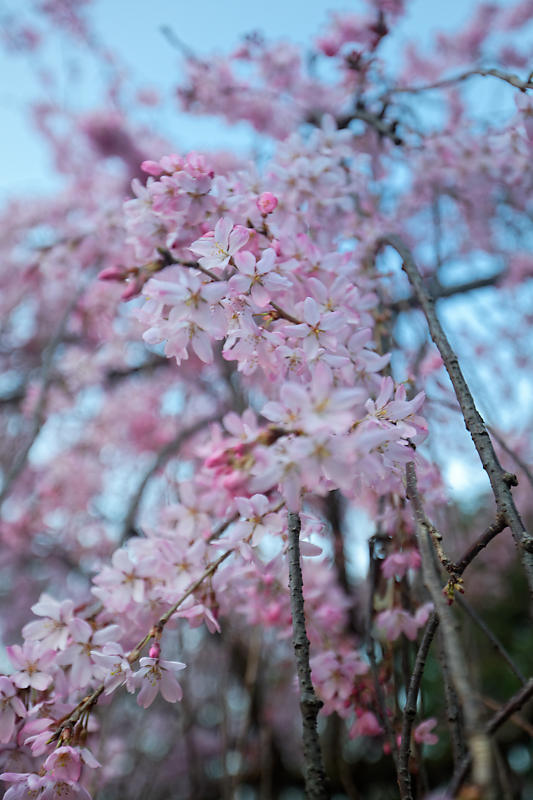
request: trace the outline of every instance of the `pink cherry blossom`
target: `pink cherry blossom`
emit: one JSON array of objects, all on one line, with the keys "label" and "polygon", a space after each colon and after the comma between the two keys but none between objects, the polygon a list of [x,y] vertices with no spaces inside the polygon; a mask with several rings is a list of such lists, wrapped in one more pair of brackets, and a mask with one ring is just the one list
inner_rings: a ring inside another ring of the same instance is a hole
[{"label": "pink cherry blossom", "polygon": [[433,728],[438,724],[436,718],[430,718],[420,723],[414,728],[413,735],[416,742],[422,744],[433,745],[438,742],[438,736],[433,732]]},{"label": "pink cherry blossom", "polygon": [[399,579],[403,578],[406,573],[409,569],[419,569],[421,561],[418,551],[411,549],[407,549],[400,552],[395,552],[388,555],[382,563],[382,569],[383,575],[387,578],[397,577]]},{"label": "pink cherry blossom", "polygon": [[249,238],[249,233],[243,226],[235,227],[230,219],[226,217],[218,221],[213,232],[198,239],[189,246],[192,252],[200,256],[199,262],[205,269],[220,269],[226,266],[232,257],[245,245]]},{"label": "pink cherry blossom", "polygon": [[56,657],[55,651],[44,647],[41,643],[27,641],[23,646],[13,645],[6,648],[12,663],[19,668],[12,676],[13,683],[20,688],[32,687],[37,690],[42,691],[46,689],[52,681],[53,664]]},{"label": "pink cherry blossom", "polygon": [[141,669],[136,672],[134,677],[137,687],[141,687],[137,699],[138,704],[145,709],[151,705],[159,691],[166,701],[173,703],[182,699],[183,694],[180,686],[176,679],[175,674],[187,666],[179,661],[171,661],[146,657],[142,657],[140,661]]},{"label": "pink cherry blossom", "polygon": [[274,211],[278,204],[278,198],[270,192],[263,192],[257,199],[256,204],[260,212],[264,215],[268,215]]},{"label": "pink cherry blossom", "polygon": [[5,743],[11,740],[13,733],[17,716],[22,718],[26,716],[26,709],[20,698],[16,695],[16,689],[11,680],[4,676],[0,676],[0,742]]}]

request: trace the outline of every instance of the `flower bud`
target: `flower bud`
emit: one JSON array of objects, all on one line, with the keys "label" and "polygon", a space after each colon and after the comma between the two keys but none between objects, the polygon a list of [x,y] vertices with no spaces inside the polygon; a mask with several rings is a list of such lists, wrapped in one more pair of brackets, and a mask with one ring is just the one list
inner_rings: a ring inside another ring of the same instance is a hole
[{"label": "flower bud", "polygon": [[257,207],[262,214],[265,215],[272,213],[278,205],[278,200],[276,196],[269,192],[263,192],[257,199],[256,203]]}]

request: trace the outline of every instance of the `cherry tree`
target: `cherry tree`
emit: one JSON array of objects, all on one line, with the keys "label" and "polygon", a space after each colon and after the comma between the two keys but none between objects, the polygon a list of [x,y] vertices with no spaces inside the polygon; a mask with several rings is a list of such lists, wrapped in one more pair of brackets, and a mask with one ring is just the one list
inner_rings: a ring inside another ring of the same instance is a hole
[{"label": "cherry tree", "polygon": [[[62,186],[53,196],[12,198],[1,214],[2,578],[4,673],[0,678],[0,749],[5,798],[330,798],[516,798],[533,791],[527,703],[533,695],[528,611],[533,591],[531,401],[531,257],[533,105],[530,42],[533,2],[474,5],[463,28],[400,48],[395,42],[410,5],[402,0],[361,0],[355,12],[331,13],[309,49],[249,34],[222,57],[196,53],[168,29],[165,46],[177,48],[183,71],[173,98],[191,115],[216,115],[227,123],[245,122],[257,132],[260,154],[186,151],[139,123],[131,99],[135,82],[91,27],[90,3],[49,0],[3,20],[4,47],[36,64],[45,40],[72,41],[108,70],[107,96],[97,111],[66,110],[47,77],[47,101],[32,106],[36,127],[50,147]],[[141,87],[135,101],[158,110],[158,93]],[[492,626],[496,606],[509,622]]]}]

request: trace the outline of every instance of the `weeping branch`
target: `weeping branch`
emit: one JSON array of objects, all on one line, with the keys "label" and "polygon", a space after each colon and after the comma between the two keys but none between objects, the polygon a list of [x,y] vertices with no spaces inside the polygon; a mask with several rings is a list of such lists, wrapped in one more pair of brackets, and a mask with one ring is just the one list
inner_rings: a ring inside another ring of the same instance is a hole
[{"label": "weeping branch", "polygon": [[68,321],[86,287],[85,283],[78,288],[67,307],[47,347],[44,349],[40,374],[41,384],[32,416],[31,431],[28,439],[23,448],[19,451],[6,475],[0,496],[0,508],[8,495],[13,485],[25,467],[30,451],[44,424],[45,418],[46,403],[49,389],[53,379],[52,368],[56,352],[64,339]]},{"label": "weeping branch", "polygon": [[457,399],[461,408],[466,427],[472,438],[482,464],[489,478],[498,511],[505,520],[519,549],[530,592],[533,597],[533,537],[527,532],[514,503],[510,486],[517,484],[516,476],[504,471],[499,462],[484,422],[476,407],[472,396],[459,365],[458,359],[449,342],[437,316],[434,301],[425,290],[422,279],[411,252],[401,238],[393,233],[380,238],[379,245],[388,245],[397,251],[403,262],[403,268],[407,275],[420,305],[426,317],[431,336],[439,351],[454,388]]},{"label": "weeping branch", "polygon": [[[485,731],[488,736],[493,735],[514,713],[522,708],[533,696],[533,678],[531,678],[489,721],[485,727]],[[472,757],[468,754],[453,776],[447,792],[449,797],[455,797],[458,791],[465,779],[472,762]]]},{"label": "weeping branch", "polygon": [[417,487],[415,467],[413,462],[409,462],[406,467],[407,485],[407,494],[412,504],[415,518],[417,543],[422,561],[422,570],[424,581],[433,602],[440,621],[443,647],[453,684],[461,702],[468,742],[474,761],[474,779],[476,784],[484,789],[487,798],[491,797],[492,771],[490,744],[481,723],[481,710],[476,696],[469,682],[467,662],[456,627],[452,612],[443,594],[440,579],[435,567],[430,546],[430,531],[432,527],[425,514]]},{"label": "weeping branch", "polygon": [[209,417],[201,419],[189,427],[181,431],[171,440],[163,446],[144,475],[130,501],[123,525],[121,542],[136,534],[135,525],[135,519],[141,501],[147,486],[154,474],[164,466],[173,455],[177,453],[186,441],[212,423],[221,420],[221,413]]},{"label": "weeping branch", "polygon": [[301,527],[300,516],[294,512],[289,512],[288,517],[289,541],[288,553],[289,557],[289,581],[293,634],[293,640],[300,695],[300,707],[302,715],[306,797],[310,800],[328,800],[329,794],[317,729],[317,717],[322,704],[316,694],[312,683],[309,656],[309,641],[307,636],[304,610],[303,581],[300,560],[299,538]]},{"label": "weeping branch", "polygon": [[394,94],[404,93],[413,94],[437,89],[448,88],[476,76],[487,77],[494,77],[522,91],[533,88],[533,82],[530,75],[524,80],[515,74],[504,72],[496,68],[490,68],[486,69],[480,68],[464,71],[458,74],[432,83],[409,87],[393,87],[386,92],[387,99]]},{"label": "weeping branch", "polygon": [[398,781],[402,800],[413,800],[409,769],[410,745],[412,729],[416,713],[418,694],[430,646],[439,624],[439,619],[436,612],[432,612],[427,624],[417,653],[414,668],[409,683],[403,717],[401,740],[398,757]]}]

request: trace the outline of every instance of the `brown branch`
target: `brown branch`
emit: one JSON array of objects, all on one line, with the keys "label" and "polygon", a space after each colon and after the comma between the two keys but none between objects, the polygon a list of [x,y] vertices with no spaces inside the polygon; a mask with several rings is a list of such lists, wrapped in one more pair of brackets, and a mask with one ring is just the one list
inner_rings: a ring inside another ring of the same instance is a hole
[{"label": "brown branch", "polygon": [[[525,703],[533,697],[533,678],[531,678],[489,721],[485,727],[486,734],[490,736],[496,732],[514,713],[522,708]],[[455,797],[467,774],[472,762],[471,756],[468,755],[453,776],[447,791],[448,796]]]},{"label": "brown branch", "polygon": [[439,351],[452,383],[461,409],[466,426],[472,438],[482,464],[489,478],[498,511],[504,518],[510,528],[520,552],[530,591],[533,596],[533,537],[527,532],[514,503],[510,487],[509,474],[503,470],[498,460],[484,422],[476,407],[471,393],[465,380],[456,355],[451,346],[437,317],[433,300],[427,293],[423,285],[421,277],[411,252],[401,238],[394,234],[383,236],[379,241],[379,245],[389,245],[397,251],[403,262],[403,268],[408,277],[426,318],[431,336]]},{"label": "brown branch", "polygon": [[495,430],[493,426],[487,425],[488,430],[507,455],[514,460],[517,465],[523,472],[531,486],[533,487],[533,473],[529,467],[521,457],[507,445],[504,438]]},{"label": "brown branch", "polygon": [[[533,739],[533,725],[523,718],[523,716],[515,712],[509,719],[515,727],[519,728],[525,732]],[[503,708],[503,704],[494,700],[492,697],[482,696],[481,699],[484,705],[492,711],[499,711]]]},{"label": "brown branch", "polygon": [[417,542],[422,562],[422,571],[424,582],[429,592],[440,621],[443,646],[452,681],[461,702],[470,749],[473,754],[475,779],[476,784],[488,791],[492,780],[489,741],[481,725],[481,710],[468,678],[468,667],[451,609],[444,597],[439,577],[434,565],[430,544],[429,531],[433,527],[426,517],[418,491],[414,462],[409,462],[406,467],[407,495],[412,504],[415,519]]},{"label": "brown branch", "polygon": [[302,716],[304,764],[306,796],[311,800],[326,800],[330,797],[322,757],[317,729],[317,716],[322,704],[316,694],[312,683],[309,659],[309,641],[307,636],[304,610],[303,583],[300,559],[299,539],[301,524],[299,514],[289,511],[288,518],[289,544],[288,548],[289,564],[289,581],[293,634],[293,640],[300,695],[300,707]]},{"label": "brown branch", "polygon": [[398,757],[398,780],[401,800],[412,800],[411,779],[409,771],[409,763],[412,728],[416,714],[417,700],[423,673],[430,646],[439,624],[437,613],[433,611],[428,620],[416,657],[415,663],[409,683],[403,716],[401,740]]},{"label": "brown branch", "polygon": [[46,402],[49,388],[52,382],[52,367],[56,351],[63,341],[68,320],[86,287],[85,282],[77,290],[63,313],[55,332],[46,348],[44,349],[41,367],[41,384],[32,417],[31,432],[28,440],[22,449],[15,458],[5,477],[4,483],[0,495],[0,508],[8,495],[13,484],[25,467],[29,453],[45,422],[45,416]]},{"label": "brown branch", "polygon": [[394,94],[403,93],[415,93],[438,89],[445,88],[464,81],[472,77],[477,76],[487,77],[488,76],[494,77],[524,92],[528,89],[533,89],[533,83],[530,76],[525,80],[520,79],[518,76],[512,73],[507,73],[495,68],[485,69],[481,68],[474,69],[462,72],[454,76],[437,81],[433,83],[410,87],[394,87],[390,89],[385,93],[385,97],[387,98]]},{"label": "brown branch", "polygon": [[[368,111],[365,107],[358,106],[355,110],[342,116],[336,117],[335,121],[338,129],[347,129],[353,120],[359,120],[364,122],[376,131],[380,137],[389,138],[395,145],[400,146],[404,144],[403,138],[399,136],[396,129],[398,124],[397,121],[390,122],[386,120],[378,114]],[[322,114],[312,113],[307,116],[306,122],[320,127]]]},{"label": "brown branch", "polygon": [[442,641],[442,636],[439,636],[438,649],[437,648],[438,658],[443,676],[447,718],[449,727],[454,766],[455,769],[462,761],[465,757],[467,752],[465,737],[463,717],[455,688],[453,684]]},{"label": "brown branch", "polygon": [[[140,654],[148,642],[156,635],[160,636],[166,624],[186,599],[198,589],[205,579],[213,575],[221,564],[234,552],[235,548],[230,548],[220,555],[215,561],[210,563],[199,577],[195,580],[172,606],[164,613],[150,630],[128,654],[127,659],[131,665],[139,658]],[[71,731],[84,713],[88,713],[97,702],[106,687],[103,681],[90,695],[86,697],[65,717],[59,721],[57,729],[48,742],[60,740],[65,730]],[[233,518],[224,524],[226,528]],[[221,532],[223,526],[219,526],[218,532]]]},{"label": "brown branch", "polygon": [[500,515],[471,546],[466,550],[461,559],[448,567],[449,571],[460,576],[479,553],[501,532],[508,526],[505,521]]},{"label": "brown branch", "polygon": [[455,599],[458,604],[468,615],[486,636],[496,650],[506,662],[512,671],[523,685],[527,682],[525,677],[504,646],[484,621],[466,599],[459,595],[456,595]]},{"label": "brown branch", "polygon": [[387,711],[386,700],[380,680],[374,646],[374,642],[371,631],[374,608],[374,598],[378,576],[377,563],[375,555],[375,547],[380,534],[369,537],[368,541],[369,555],[369,568],[368,572],[369,586],[369,591],[367,609],[365,648],[370,664],[379,720],[386,733],[392,757],[396,768],[398,764],[398,749],[395,732],[392,727]]},{"label": "brown branch", "polygon": [[[505,275],[505,271],[503,270],[492,275],[449,286],[442,286],[437,280],[432,281],[431,294],[434,300],[444,299],[483,288],[495,286]],[[414,295],[409,297],[395,301],[388,306],[389,309],[399,312],[413,309],[419,307],[419,299]]]},{"label": "brown branch", "polygon": [[121,541],[124,541],[132,536],[136,535],[135,524],[135,518],[145,490],[149,482],[156,472],[164,466],[167,462],[181,447],[186,441],[202,430],[207,426],[221,419],[222,414],[218,413],[209,417],[199,420],[188,428],[181,431],[171,440],[162,447],[139,483],[135,492],[130,501],[123,525],[122,532]]}]

